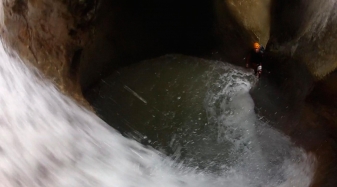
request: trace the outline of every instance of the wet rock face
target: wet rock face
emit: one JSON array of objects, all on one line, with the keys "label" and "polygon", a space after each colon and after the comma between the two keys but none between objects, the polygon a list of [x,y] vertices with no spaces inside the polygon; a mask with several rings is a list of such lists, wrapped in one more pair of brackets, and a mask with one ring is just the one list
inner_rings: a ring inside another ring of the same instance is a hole
[{"label": "wet rock face", "polygon": [[337,141],[337,134],[334,132],[337,132],[337,107],[336,109],[337,103],[337,87],[336,83],[337,77],[337,71],[335,71],[329,75],[322,80],[317,83],[311,92],[306,99],[306,107],[311,110],[306,110],[306,112],[312,111],[310,114],[303,114],[303,118],[309,117],[313,119],[311,119],[311,125],[316,125],[316,126],[324,124],[329,128],[329,134]]},{"label": "wet rock face", "polygon": [[[179,53],[197,56],[212,56],[211,53],[215,51],[220,54],[217,58],[226,59],[230,62],[240,64],[252,39],[252,34],[246,31],[240,19],[236,20],[226,3],[218,1],[211,1],[207,0],[195,1],[190,0],[184,1],[177,0],[166,2],[132,0],[127,2],[120,0],[100,0],[98,4],[97,0],[60,0],[56,1],[44,0],[3,0],[2,5],[4,12],[2,28],[2,35],[6,43],[13,49],[25,60],[40,68],[43,73],[54,80],[63,91],[80,94],[80,86],[84,90],[93,83],[118,68],[146,59],[169,53]],[[223,13],[215,13],[215,9]],[[95,21],[91,22],[95,16]]]},{"label": "wet rock face", "polygon": [[271,40],[269,41],[270,47],[280,52],[288,54],[298,59],[303,63],[306,64],[310,72],[318,78],[322,78],[337,68],[337,60],[336,55],[337,47],[337,27],[335,26],[337,23],[337,16],[335,12],[337,5],[337,1],[330,1],[310,0],[308,1],[274,0],[272,6]]},{"label": "wet rock face", "polygon": [[258,0],[254,1],[246,0],[229,0],[223,1],[228,7],[228,11],[234,16],[236,21],[246,29],[251,34],[255,41],[259,41],[262,45],[266,46],[269,39],[270,21],[270,12],[271,0]]},{"label": "wet rock face", "polygon": [[[89,14],[91,9],[87,6],[92,6],[88,1],[42,0],[4,0],[0,5],[4,12],[1,25],[2,36],[8,47],[17,51],[21,58],[25,61],[31,63],[38,68],[49,78],[55,81],[56,83],[63,92],[67,93],[80,100],[81,96],[80,90],[77,83],[76,66],[76,59],[73,58],[75,52],[80,50],[85,43],[88,32],[85,32],[85,22],[88,22],[90,15],[82,15],[84,13]],[[78,17],[83,16],[83,19]]]},{"label": "wet rock face", "polygon": [[213,21],[214,23],[214,33],[217,43],[216,53],[217,59],[223,60],[236,65],[242,66],[246,63],[243,59],[248,55],[249,50],[251,50],[254,42],[258,42],[265,46],[269,38],[270,18],[270,0],[258,0],[254,1],[246,0],[213,0],[213,9],[215,17]]},{"label": "wet rock face", "polygon": [[118,68],[146,59],[169,53],[175,53],[220,59],[238,65],[244,65],[243,60],[253,41],[259,41],[263,44],[268,40],[270,28],[271,34],[269,47],[296,58],[298,62],[307,64],[308,71],[317,77],[321,77],[329,73],[337,66],[335,53],[337,44],[335,38],[337,31],[334,25],[336,21],[333,11],[336,5],[335,1],[326,1],[312,0],[308,1],[270,0],[247,1],[219,0],[183,1],[175,0],[168,2],[146,1],[132,0],[128,1],[118,0],[86,0],[3,0],[1,4],[4,12],[1,25],[2,36],[8,46],[18,52],[23,59],[40,68],[42,72],[55,81],[64,92],[72,94],[76,98],[82,98],[81,89],[85,91],[88,87]]},{"label": "wet rock face", "polygon": [[[1,37],[9,47],[17,51],[23,60],[37,67],[49,78],[55,81],[61,90],[81,102],[85,103],[81,92],[118,68],[146,59],[169,53],[179,53],[196,56],[215,58],[239,65],[244,65],[243,60],[253,41],[259,40],[263,45],[268,39],[270,33],[269,48],[279,52],[268,62],[272,73],[261,81],[261,89],[268,84],[276,90],[266,90],[267,95],[252,94],[258,106],[263,106],[269,119],[287,124],[290,130],[287,134],[301,132],[305,129],[326,131],[330,129],[332,141],[336,141],[336,102],[337,92],[334,86],[337,78],[336,73],[314,87],[314,91],[310,94],[314,81],[313,75],[322,78],[337,67],[337,30],[336,5],[336,1],[308,0],[297,1],[291,0],[258,0],[254,1],[244,0],[184,0],[159,1],[155,0],[100,0],[99,4],[96,0],[1,0],[0,7],[3,13],[0,17]],[[303,129],[299,130],[291,128],[299,123]],[[312,139],[310,136],[297,141]],[[291,118],[284,118],[281,114],[287,115]],[[275,99],[279,94],[283,99]],[[294,110],[298,115],[294,117]],[[300,137],[297,133],[294,137]]]}]

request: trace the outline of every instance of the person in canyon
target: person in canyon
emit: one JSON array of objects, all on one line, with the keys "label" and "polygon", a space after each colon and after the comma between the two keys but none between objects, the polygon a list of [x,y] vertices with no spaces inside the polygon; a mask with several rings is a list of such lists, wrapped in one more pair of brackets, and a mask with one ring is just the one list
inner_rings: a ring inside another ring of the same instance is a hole
[{"label": "person in canyon", "polygon": [[[264,51],[265,53],[264,47],[259,44],[260,43],[255,42],[253,45],[253,48],[249,53],[246,59],[246,67],[248,68],[250,67],[254,69],[254,71],[255,75],[259,76],[258,73],[258,67],[261,65],[262,68],[262,64],[264,57]],[[262,72],[262,69],[261,70]]]}]

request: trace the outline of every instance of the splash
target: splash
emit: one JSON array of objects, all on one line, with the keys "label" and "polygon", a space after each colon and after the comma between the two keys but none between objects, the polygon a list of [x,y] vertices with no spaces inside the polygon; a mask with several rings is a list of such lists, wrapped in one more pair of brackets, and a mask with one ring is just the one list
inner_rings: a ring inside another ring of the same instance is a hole
[{"label": "splash", "polygon": [[[215,63],[213,69],[208,73],[209,77],[209,89],[205,100],[205,104],[208,116],[210,122],[216,124],[216,128],[218,133],[218,142],[230,141],[229,155],[229,159],[232,163],[224,167],[226,172],[231,172],[235,173],[236,177],[240,176],[241,186],[275,186],[279,187],[288,186],[309,186],[313,175],[313,171],[315,167],[315,157],[307,153],[302,149],[296,147],[291,143],[290,139],[271,127],[258,116],[254,113],[254,103],[249,93],[249,91],[256,82],[256,78],[240,69],[227,64],[220,63]],[[226,173],[227,177],[230,174]]]},{"label": "splash", "polygon": [[[36,69],[27,66],[15,55],[8,55],[1,43],[0,48],[0,101],[1,105],[0,112],[0,186],[9,187],[23,186],[32,187],[64,187],[71,186],[86,187],[113,186],[126,187],[139,186],[156,187],[160,186],[171,187],[238,186],[258,186],[254,180],[258,180],[246,164],[238,165],[224,171],[220,176],[207,172],[197,171],[193,168],[185,166],[172,160],[154,149],[144,147],[136,141],[123,137],[91,112],[80,106],[71,99],[61,94],[51,82],[43,79]],[[297,182],[298,186],[308,186],[312,177],[312,157],[302,152],[295,151],[299,156],[283,160],[281,170],[284,179],[265,183],[280,186],[288,186]],[[249,101],[248,87],[240,93]],[[233,101],[237,106],[241,103]]]}]

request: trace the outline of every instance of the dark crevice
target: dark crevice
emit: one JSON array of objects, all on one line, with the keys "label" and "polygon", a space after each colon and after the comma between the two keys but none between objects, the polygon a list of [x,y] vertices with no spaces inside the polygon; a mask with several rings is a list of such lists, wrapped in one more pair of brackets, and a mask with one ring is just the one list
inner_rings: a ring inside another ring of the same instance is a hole
[{"label": "dark crevice", "polygon": [[21,14],[26,12],[27,10],[27,2],[24,0],[15,0],[14,6],[12,8],[13,12],[17,14]]},{"label": "dark crevice", "polygon": [[75,78],[75,80],[77,79],[78,75],[78,70],[80,63],[80,61],[83,49],[79,49],[75,51],[72,59],[69,71],[71,77]]},{"label": "dark crevice", "polygon": [[[94,26],[95,32],[92,45],[84,49],[84,56],[81,63],[83,67],[80,74],[81,85],[84,90],[96,81],[108,75],[118,68],[127,66],[145,59],[157,57],[169,53],[178,53],[196,56],[204,56],[211,53],[217,46],[217,42],[214,33],[214,16],[213,1],[205,0],[194,1],[190,0],[180,1],[176,0],[170,1],[156,1],[152,0],[148,1],[130,0],[101,0],[95,17]],[[94,61],[96,65],[89,65]]]},{"label": "dark crevice", "polygon": [[270,38],[273,40],[277,40],[277,42],[282,43],[289,41],[290,41],[296,37],[301,28],[302,23],[304,19],[303,15],[304,17],[305,9],[301,6],[304,4],[300,1],[286,0],[273,0],[271,6],[271,23]]}]

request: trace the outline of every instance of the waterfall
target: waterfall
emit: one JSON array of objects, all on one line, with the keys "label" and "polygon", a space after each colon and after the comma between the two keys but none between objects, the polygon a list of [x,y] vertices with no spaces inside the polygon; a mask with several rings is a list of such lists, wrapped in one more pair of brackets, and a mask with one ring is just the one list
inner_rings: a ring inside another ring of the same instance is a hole
[{"label": "waterfall", "polygon": [[[172,160],[155,149],[145,148],[138,142],[126,138],[110,127],[94,114],[77,104],[70,98],[60,93],[52,83],[42,77],[36,69],[27,66],[14,54],[9,56],[1,43],[0,48],[0,143],[0,174],[1,186],[7,187],[24,186],[30,187],[63,186],[91,186],[95,187],[102,186],[118,186],[122,187],[139,186],[155,187],[162,186],[219,186],[257,186],[261,185],[257,178],[259,174],[255,175],[256,161],[243,158],[243,163],[248,161],[248,163],[235,165],[230,169],[226,169],[219,175],[201,171]],[[287,186],[294,183],[298,186],[308,186],[312,177],[313,158],[297,148],[293,148],[300,157],[290,157],[282,162],[279,169],[283,172],[277,180],[265,181],[269,185]],[[240,105],[247,100],[247,104],[252,108],[252,102],[247,92],[249,87],[244,87],[228,107],[234,107],[239,114]],[[249,123],[243,123],[238,125],[243,130],[248,127]],[[234,123],[241,123],[240,120],[234,119]],[[273,130],[266,128],[267,132]],[[247,114],[242,114],[244,118]]]}]

